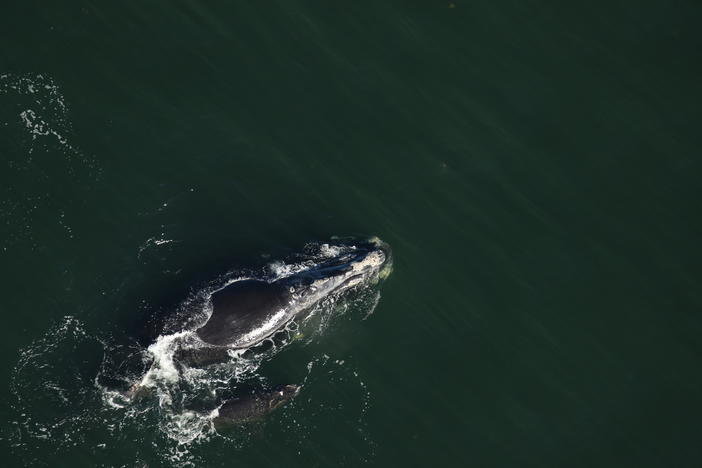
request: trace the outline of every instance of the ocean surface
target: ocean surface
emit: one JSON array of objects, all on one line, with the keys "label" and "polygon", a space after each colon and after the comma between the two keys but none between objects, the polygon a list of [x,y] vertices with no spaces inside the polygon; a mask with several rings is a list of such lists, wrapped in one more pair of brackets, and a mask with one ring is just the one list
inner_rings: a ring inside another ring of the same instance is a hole
[{"label": "ocean surface", "polygon": [[[164,466],[317,467],[347,466],[522,467],[702,467],[702,254],[701,239],[702,5],[692,1],[424,1],[324,2],[307,0],[78,2],[15,1],[3,3],[0,21],[0,443],[3,467],[160,467]],[[311,245],[323,245],[335,236],[380,237],[394,248],[394,273],[379,287],[380,299],[330,308],[330,322],[255,364],[211,383],[221,392],[243,384],[241,374],[263,385],[302,383],[299,397],[259,422],[218,434],[198,412],[155,397],[129,405],[110,392],[139,373],[121,362],[155,359],[143,337],[153,317],[186,310],[209,284],[246,271],[274,271]]]}]

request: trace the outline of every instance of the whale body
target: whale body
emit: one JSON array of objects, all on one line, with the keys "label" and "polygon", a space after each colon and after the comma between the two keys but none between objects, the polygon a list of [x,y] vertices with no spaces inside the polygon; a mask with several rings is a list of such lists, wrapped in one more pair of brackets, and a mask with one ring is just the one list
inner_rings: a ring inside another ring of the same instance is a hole
[{"label": "whale body", "polygon": [[292,314],[288,311],[292,304],[292,295],[287,287],[277,282],[273,283],[257,280],[241,280],[233,283],[212,295],[212,314],[204,326],[196,330],[196,335],[207,344],[222,346],[247,347],[255,344],[280,328],[287,322]]},{"label": "whale body", "polygon": [[311,308],[327,296],[340,293],[357,285],[378,279],[387,274],[391,264],[390,247],[378,240],[360,244],[346,245],[342,253],[317,265],[271,282],[252,279],[236,281],[213,293],[211,297],[212,312],[206,323],[195,331],[205,345],[238,349],[254,346],[280,330],[293,319]]},{"label": "whale body", "polygon": [[[176,349],[172,357],[182,365],[200,367],[232,359],[232,351],[252,348],[285,329],[290,322],[314,309],[323,299],[341,294],[357,286],[376,283],[390,274],[392,267],[392,255],[388,245],[376,238],[365,241],[339,242],[321,245],[328,251],[320,263],[309,262],[309,266],[270,281],[262,279],[242,279],[233,281],[210,294],[207,307],[212,312],[198,328],[182,331],[159,339],[171,338],[176,342],[178,337],[184,335],[192,337]],[[214,421],[216,427],[234,423],[255,420],[295,397],[301,388],[295,385],[284,385],[272,391],[262,391],[249,396],[226,401],[219,409],[219,415]],[[130,388],[126,395],[131,400],[146,396],[157,383],[153,377],[158,374],[152,369],[165,368],[178,372],[173,362],[167,359],[154,365],[141,380]]]},{"label": "whale body", "polygon": [[296,385],[283,385],[269,392],[262,392],[255,394],[230,400],[224,403],[217,411],[217,416],[213,418],[213,423],[216,429],[220,430],[225,429],[241,424],[253,422],[261,419],[276,409],[294,398],[300,392],[300,387]]}]

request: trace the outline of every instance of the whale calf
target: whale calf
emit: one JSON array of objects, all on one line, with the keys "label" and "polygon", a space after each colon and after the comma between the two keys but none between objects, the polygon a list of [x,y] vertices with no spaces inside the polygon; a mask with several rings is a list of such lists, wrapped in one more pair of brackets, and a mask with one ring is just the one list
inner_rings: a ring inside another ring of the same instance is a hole
[{"label": "whale calf", "polygon": [[217,414],[213,421],[215,428],[219,430],[245,423],[254,422],[261,419],[276,409],[292,399],[299,393],[300,387],[296,385],[284,385],[277,388],[270,392],[264,392],[239,398],[229,400],[217,409]]}]

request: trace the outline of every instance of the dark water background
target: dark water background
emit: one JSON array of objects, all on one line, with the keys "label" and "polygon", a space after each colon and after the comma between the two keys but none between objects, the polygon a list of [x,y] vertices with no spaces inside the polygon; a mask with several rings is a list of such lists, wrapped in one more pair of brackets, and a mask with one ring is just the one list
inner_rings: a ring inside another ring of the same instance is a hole
[{"label": "dark water background", "polygon": [[[76,332],[76,321],[91,336],[138,333],[132,326],[152,310],[178,305],[198,283],[234,267],[260,263],[262,254],[281,255],[333,235],[377,235],[394,246],[395,271],[372,318],[337,329],[318,345],[330,359],[296,403],[271,417],[262,430],[239,444],[215,438],[188,449],[196,466],[609,466],[694,467],[702,465],[701,285],[700,150],[702,11],[698,2],[421,1],[330,2],[284,1],[6,2],[0,14],[0,281],[3,466],[163,466],[173,462],[160,455],[154,425],[121,427],[119,418],[90,420],[102,403],[89,394],[103,351],[91,340],[55,338]],[[307,362],[280,356],[294,378]],[[36,433],[36,421],[57,424],[48,438]]]}]

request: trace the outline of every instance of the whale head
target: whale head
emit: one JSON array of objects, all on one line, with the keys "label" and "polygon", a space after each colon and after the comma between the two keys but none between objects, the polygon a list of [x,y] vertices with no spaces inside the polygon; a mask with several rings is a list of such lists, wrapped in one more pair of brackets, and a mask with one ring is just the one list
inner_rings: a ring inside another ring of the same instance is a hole
[{"label": "whale head", "polygon": [[390,246],[376,237],[371,239],[359,242],[344,241],[322,245],[322,250],[327,251],[330,255],[315,266],[279,280],[277,280],[288,288],[294,300],[301,304],[312,304],[326,296],[337,294],[362,284],[371,284],[387,278],[392,270],[392,256]]}]

